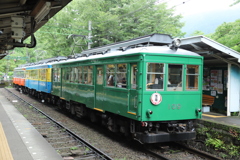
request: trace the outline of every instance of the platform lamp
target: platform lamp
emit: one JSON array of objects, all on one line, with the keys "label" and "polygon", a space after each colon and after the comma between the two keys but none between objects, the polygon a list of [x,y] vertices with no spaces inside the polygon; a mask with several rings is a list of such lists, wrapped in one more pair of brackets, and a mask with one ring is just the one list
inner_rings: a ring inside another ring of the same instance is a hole
[{"label": "platform lamp", "polygon": [[46,15],[50,12],[51,8],[51,2],[47,2],[43,0],[39,2],[33,10],[30,15],[33,16],[36,22],[37,23],[38,23],[44,18],[45,18]]}]

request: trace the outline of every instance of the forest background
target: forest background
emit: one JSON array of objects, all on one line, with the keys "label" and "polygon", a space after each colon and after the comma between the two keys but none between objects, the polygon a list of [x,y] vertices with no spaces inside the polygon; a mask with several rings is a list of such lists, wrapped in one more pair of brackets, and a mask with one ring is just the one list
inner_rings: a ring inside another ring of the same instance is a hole
[{"label": "forest background", "polygon": [[[12,76],[14,68],[22,64],[36,62],[48,58],[59,56],[67,56],[77,54],[91,46],[91,48],[126,40],[154,33],[170,34],[174,39],[175,37],[182,38],[186,33],[182,32],[181,30],[184,24],[181,20],[183,15],[175,15],[175,8],[169,8],[166,3],[158,3],[154,0],[97,0],[97,4],[95,0],[74,0],[52,18],[41,28],[34,34],[37,40],[37,46],[31,49],[27,48],[16,48],[13,50],[9,51],[9,55],[2,59],[0,65],[0,78],[5,75]],[[234,22],[224,23],[217,28],[213,34],[206,35],[201,31],[196,31],[190,35],[204,35],[230,48],[240,52],[240,18]],[[30,39],[26,39],[24,43],[29,43]],[[239,3],[240,0],[236,0],[236,4]]]}]

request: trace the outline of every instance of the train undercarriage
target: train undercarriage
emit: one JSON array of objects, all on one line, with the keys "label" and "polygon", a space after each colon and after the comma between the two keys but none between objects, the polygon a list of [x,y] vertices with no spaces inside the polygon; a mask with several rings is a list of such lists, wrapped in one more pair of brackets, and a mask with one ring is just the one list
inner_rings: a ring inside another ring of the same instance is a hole
[{"label": "train undercarriage", "polygon": [[88,118],[91,122],[96,123],[100,123],[105,127],[112,132],[121,134],[127,137],[131,136],[134,139],[142,143],[156,143],[174,141],[180,141],[193,139],[196,137],[196,133],[194,129],[195,124],[194,120],[170,121],[157,121],[159,122],[153,121],[154,122],[149,121],[145,122],[133,120],[119,115],[108,112],[102,112],[98,111],[88,108],[83,104],[77,102],[71,101],[67,101],[56,96],[47,93],[41,92],[37,92],[36,90],[27,88],[22,86],[15,86],[20,92],[28,94],[37,98],[42,102],[50,103],[57,106],[59,110],[69,114],[73,117],[82,118]]}]

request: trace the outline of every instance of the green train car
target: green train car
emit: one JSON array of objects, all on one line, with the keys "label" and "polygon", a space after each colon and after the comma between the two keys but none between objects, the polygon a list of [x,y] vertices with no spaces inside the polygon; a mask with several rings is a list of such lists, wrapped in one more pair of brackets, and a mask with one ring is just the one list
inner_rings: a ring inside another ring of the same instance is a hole
[{"label": "green train car", "polygon": [[142,143],[153,143],[194,139],[196,135],[194,128],[195,119],[201,118],[202,81],[203,59],[204,58],[195,53],[177,48],[179,45],[179,40],[173,40],[169,35],[161,34],[153,34],[134,39],[84,51],[81,54],[75,55],[73,59],[52,63],[52,89],[50,98],[52,102],[73,115],[80,118],[87,117],[93,122],[99,122],[108,128],[111,132],[119,132],[127,136],[131,136],[136,140]]}]

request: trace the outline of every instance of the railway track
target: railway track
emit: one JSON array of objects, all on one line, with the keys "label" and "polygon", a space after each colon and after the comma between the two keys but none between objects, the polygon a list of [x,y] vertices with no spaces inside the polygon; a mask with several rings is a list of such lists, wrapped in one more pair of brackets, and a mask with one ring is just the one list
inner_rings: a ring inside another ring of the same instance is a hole
[{"label": "railway track", "polygon": [[50,116],[39,109],[32,104],[29,103],[9,90],[5,88],[15,101],[18,101],[18,105],[24,106],[29,110],[31,117],[28,116],[30,115],[24,115],[28,120],[39,132],[55,149],[63,158],[72,157],[75,159],[73,160],[84,159],[109,160],[113,159],[99,149],[95,147],[69,129],[58,122],[51,117]]},{"label": "railway track", "polygon": [[180,146],[179,147],[183,148],[185,150],[190,153],[197,155],[200,157],[205,158],[203,159],[216,160],[223,160],[220,158],[205,152],[199,150],[194,148],[191,148],[183,144],[179,143],[175,143],[177,142],[173,143]]},{"label": "railway track", "polygon": [[[74,133],[65,127],[61,123],[50,122],[55,119],[50,117],[37,108],[33,107],[35,106],[27,102],[8,89],[8,91],[16,100],[15,96],[18,97],[20,105],[25,105],[25,108],[32,108],[37,112],[42,114],[35,117],[32,123],[35,127],[46,139],[56,150],[63,157],[67,157],[71,156],[75,159],[112,159],[106,155],[106,156],[101,157],[102,153],[100,153],[100,156],[95,155],[93,150],[87,145],[81,143],[83,142],[79,142],[78,138],[76,138]],[[141,148],[139,151],[148,157],[153,157],[149,159],[171,160],[176,159],[183,159],[181,155],[187,155],[183,160],[193,159],[197,160],[208,159],[219,160],[221,159],[214,156],[198,150],[193,149],[181,144],[177,143],[169,143],[165,145],[167,146],[151,145],[150,144],[150,148],[146,147],[142,148],[142,147],[146,145],[134,145],[134,148]],[[41,121],[37,118],[40,117],[45,120]]]},{"label": "railway track", "polygon": [[[149,154],[157,159],[164,160],[171,160],[175,159],[182,160],[193,160],[191,159],[200,160],[222,160],[222,159],[208,153],[192,148],[189,147],[183,144],[175,142],[170,142],[165,145],[161,146],[157,145],[147,146],[144,147],[145,152]],[[179,155],[183,155],[183,154],[187,156],[185,157],[184,158]]]}]

